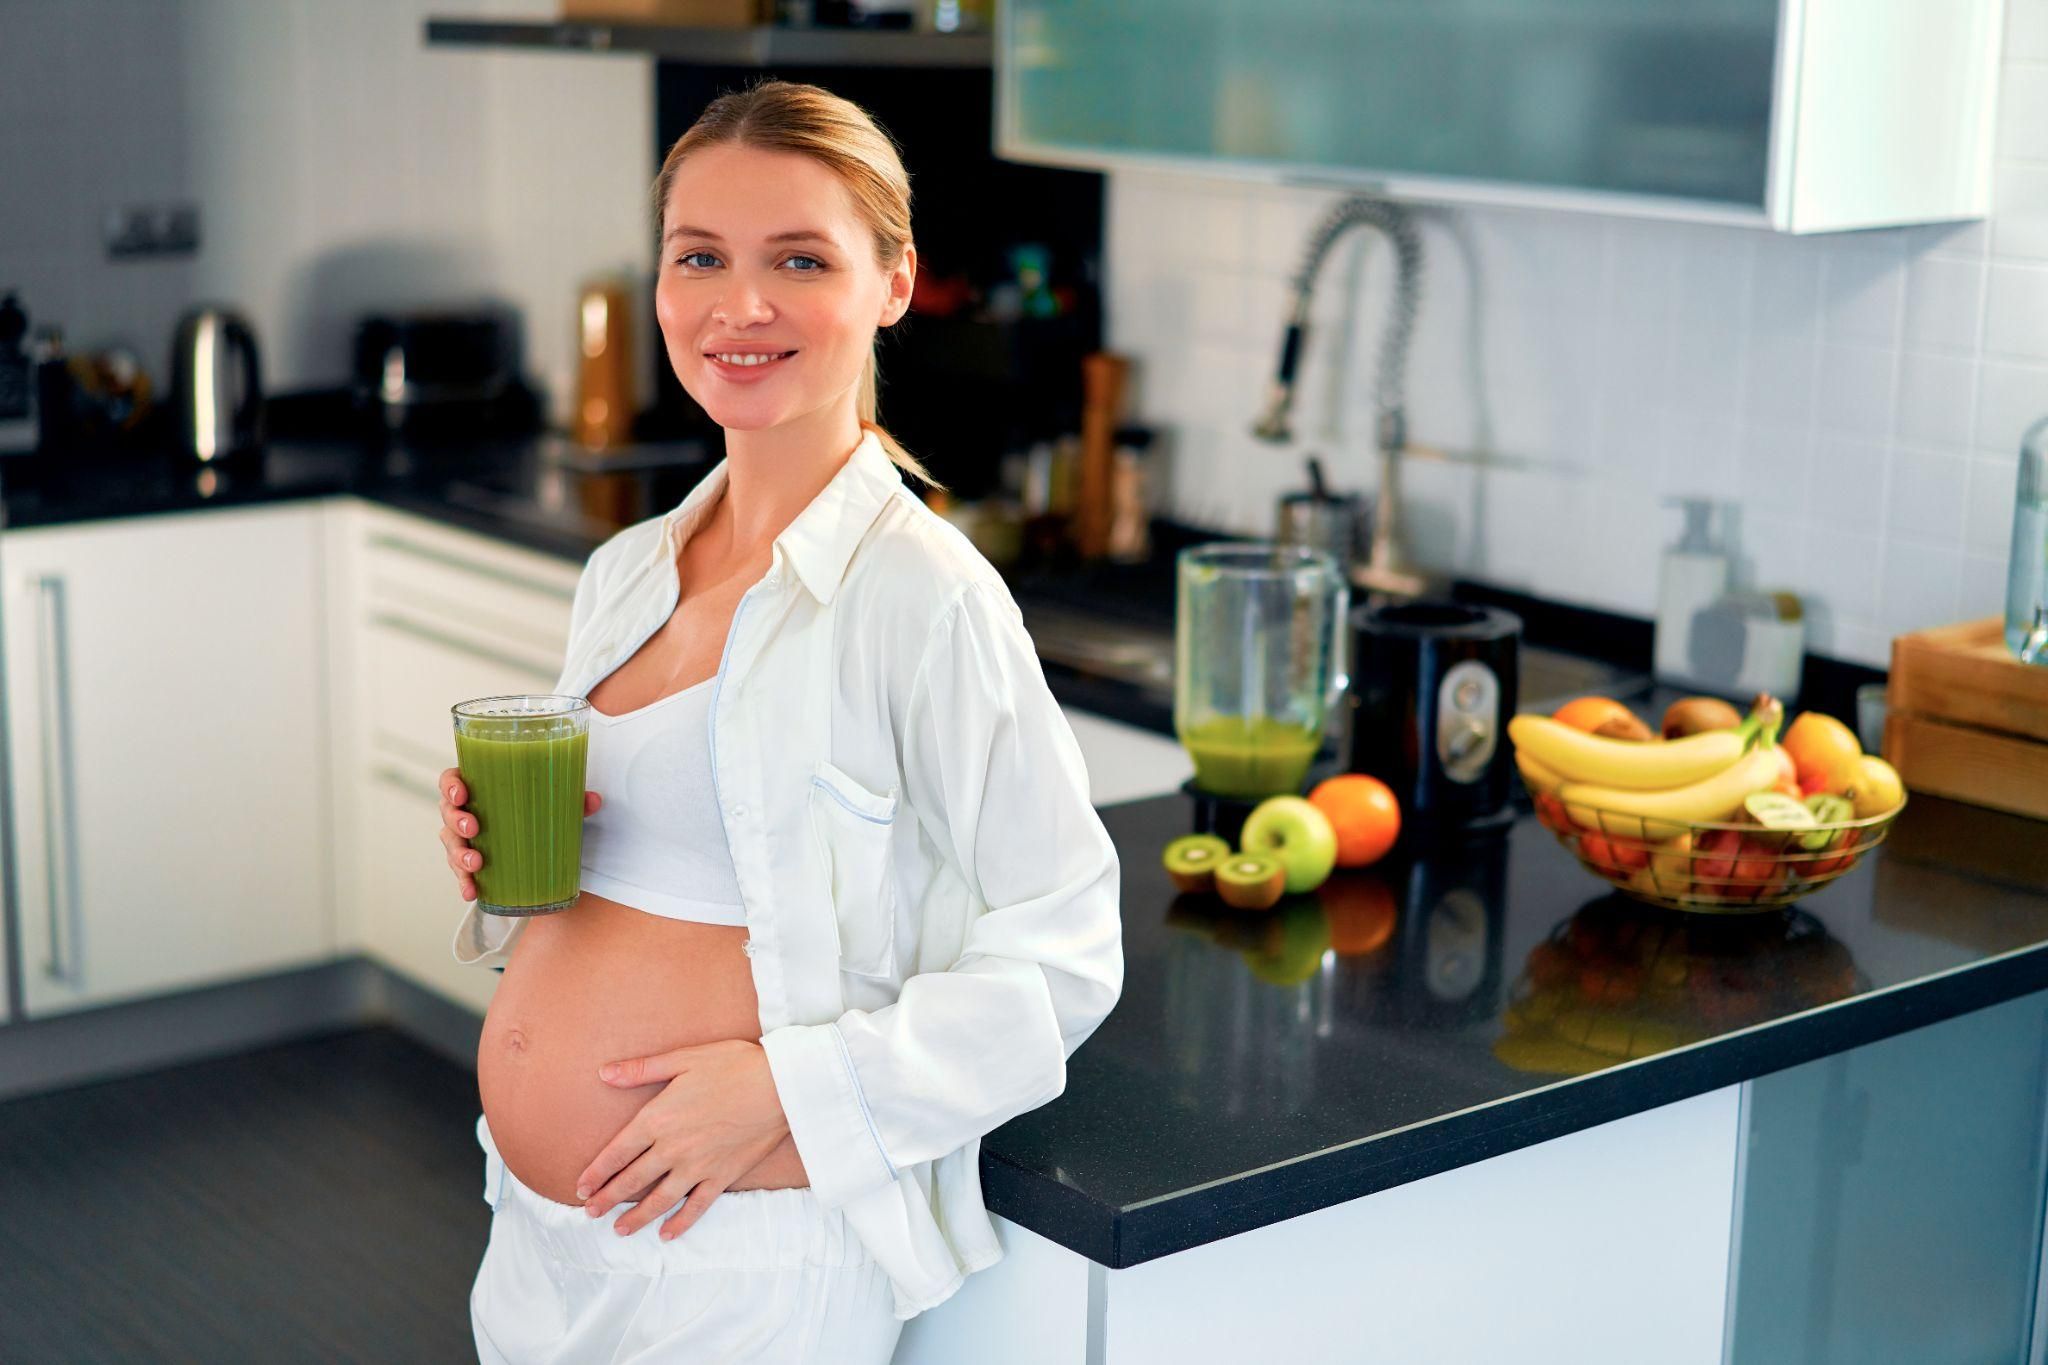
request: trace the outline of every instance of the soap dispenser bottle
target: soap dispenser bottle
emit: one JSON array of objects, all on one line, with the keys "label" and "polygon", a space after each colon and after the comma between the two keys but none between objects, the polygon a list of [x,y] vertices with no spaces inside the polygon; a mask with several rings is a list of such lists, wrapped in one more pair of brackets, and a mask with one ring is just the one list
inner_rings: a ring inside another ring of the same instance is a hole
[{"label": "soap dispenser bottle", "polygon": [[1691,657],[1692,626],[1695,618],[1726,594],[1730,571],[1729,558],[1711,539],[1710,522],[1714,504],[1706,498],[1691,497],[1668,500],[1685,511],[1685,527],[1680,542],[1665,552],[1660,569],[1653,652],[1653,671],[1658,682],[1693,685],[1701,672]]}]

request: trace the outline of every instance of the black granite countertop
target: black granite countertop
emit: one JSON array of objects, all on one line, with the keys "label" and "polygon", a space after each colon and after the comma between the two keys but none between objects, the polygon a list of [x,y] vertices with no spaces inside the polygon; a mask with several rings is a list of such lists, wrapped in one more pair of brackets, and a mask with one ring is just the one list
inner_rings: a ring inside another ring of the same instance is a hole
[{"label": "black granite countertop", "polygon": [[1130,1266],[2048,988],[2048,858],[2039,823],[1924,796],[1913,797],[1885,845],[1827,888],[1785,910],[1725,918],[1659,910],[1610,893],[1528,816],[1493,841],[1336,874],[1322,889],[1262,913],[1232,911],[1210,896],[1177,893],[1159,865],[1167,840],[1194,829],[1192,800],[1179,793],[1112,806],[1102,812],[1122,857],[1126,987],[1117,1008],[1070,1060],[1065,1093],[986,1137],[981,1168],[990,1208],[1108,1267]]},{"label": "black granite countertop", "polygon": [[[1126,981],[1121,1004],[1071,1061],[1064,1095],[987,1136],[981,1167],[990,1208],[1110,1267],[1135,1264],[2048,987],[2048,854],[2039,823],[1916,796],[1886,845],[1840,881],[1786,911],[1724,920],[1659,911],[1610,894],[1527,816],[1491,842],[1394,858],[1258,915],[1175,892],[1157,861],[1166,841],[1195,827],[1191,799],[1180,793],[1108,807],[1103,816],[1122,854]],[[168,455],[0,459],[0,530],[348,493],[580,563],[614,531],[674,506],[711,466],[703,457],[597,473],[574,468],[539,437],[389,446],[317,437],[273,440],[263,451],[209,467]],[[1031,625],[1034,604],[1154,632],[1171,629],[1173,552],[1206,532],[1156,522],[1155,555],[1147,564],[1015,573],[1011,581]],[[1062,701],[1170,734],[1170,708],[1156,691],[1047,661],[1047,678]],[[1625,641],[1622,653],[1648,651],[1641,624],[1611,617],[1555,627]],[[1513,602],[1537,636],[1554,609]],[[1654,693],[1635,702],[1652,719],[1666,698]]]}]

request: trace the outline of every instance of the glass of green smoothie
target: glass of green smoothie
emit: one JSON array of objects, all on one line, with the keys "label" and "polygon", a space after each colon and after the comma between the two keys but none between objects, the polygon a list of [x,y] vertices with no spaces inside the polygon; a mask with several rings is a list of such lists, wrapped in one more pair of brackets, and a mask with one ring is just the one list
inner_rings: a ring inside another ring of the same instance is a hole
[{"label": "glass of green smoothie", "polygon": [[473,699],[451,707],[458,767],[479,832],[469,841],[483,859],[475,874],[478,909],[495,915],[528,916],[569,909],[578,899],[590,704],[586,698],[554,695],[511,695]]}]

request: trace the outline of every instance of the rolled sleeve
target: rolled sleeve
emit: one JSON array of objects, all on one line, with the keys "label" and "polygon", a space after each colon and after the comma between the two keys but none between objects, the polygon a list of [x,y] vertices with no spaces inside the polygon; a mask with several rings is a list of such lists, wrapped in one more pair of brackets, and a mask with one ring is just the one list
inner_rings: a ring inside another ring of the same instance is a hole
[{"label": "rolled sleeve", "polygon": [[481,912],[473,901],[467,903],[465,912],[457,927],[452,944],[453,958],[461,965],[490,967],[502,970],[509,962],[514,941],[524,919]]},{"label": "rolled sleeve", "polygon": [[1067,1057],[1094,1032],[1120,996],[1123,976],[1119,856],[1091,802],[1080,748],[1050,691],[1016,606],[1000,586],[975,579],[955,594],[926,644],[907,696],[902,744],[905,793],[911,806],[984,911],[968,925],[961,953],[948,969],[912,975],[891,1006],[848,1010],[831,1024],[786,1026],[763,1038],[794,1141],[820,1202],[831,1208],[888,1184],[898,1169],[941,1157],[1064,1091]]}]

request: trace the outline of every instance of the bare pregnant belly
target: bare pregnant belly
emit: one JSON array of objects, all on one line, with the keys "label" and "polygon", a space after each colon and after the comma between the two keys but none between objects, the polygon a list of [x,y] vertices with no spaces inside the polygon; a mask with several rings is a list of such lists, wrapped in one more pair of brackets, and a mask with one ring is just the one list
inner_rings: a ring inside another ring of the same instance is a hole
[{"label": "bare pregnant belly", "polygon": [[[537,917],[524,928],[484,1020],[477,1061],[480,1101],[494,1142],[513,1175],[549,1200],[576,1205],[576,1179],[637,1112],[666,1086],[665,1081],[624,1091],[598,1079],[601,1064],[696,1044],[761,1037],[757,1001],[744,944],[746,928],[667,919],[585,892],[568,911]],[[787,1134],[777,1148],[728,1188],[737,1189],[804,1187],[809,1179]]]}]

